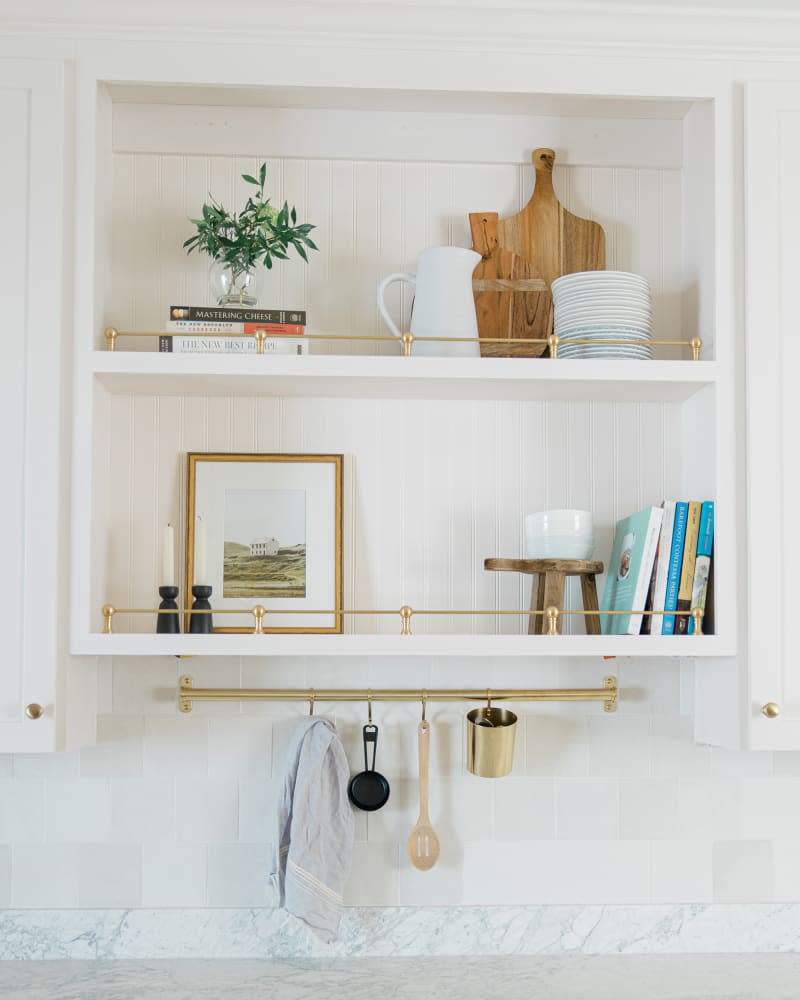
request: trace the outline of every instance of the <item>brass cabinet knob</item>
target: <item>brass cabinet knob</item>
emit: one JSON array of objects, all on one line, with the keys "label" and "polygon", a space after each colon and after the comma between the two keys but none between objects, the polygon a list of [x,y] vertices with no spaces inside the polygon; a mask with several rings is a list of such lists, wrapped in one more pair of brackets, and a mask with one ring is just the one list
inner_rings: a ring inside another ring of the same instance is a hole
[{"label": "brass cabinet knob", "polygon": [[770,719],[773,719],[778,717],[780,713],[780,706],[774,702],[768,702],[762,707],[761,711],[763,715]]},{"label": "brass cabinet knob", "polygon": [[37,720],[44,714],[44,710],[41,705],[34,703],[26,705],[25,713],[28,718],[32,720]]}]

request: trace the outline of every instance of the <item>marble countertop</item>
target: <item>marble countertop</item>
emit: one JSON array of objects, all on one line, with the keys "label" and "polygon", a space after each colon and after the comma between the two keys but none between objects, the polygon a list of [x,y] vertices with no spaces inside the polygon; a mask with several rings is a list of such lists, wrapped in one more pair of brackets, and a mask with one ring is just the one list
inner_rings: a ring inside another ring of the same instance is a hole
[{"label": "marble countertop", "polygon": [[630,955],[563,957],[466,957],[256,961],[248,960],[98,961],[0,961],[0,994],[4,1000],[183,1000],[247,1000],[264,995],[279,1000],[376,1000],[428,1000],[434,991],[438,1000],[461,1000],[465,997],[495,996],[508,1000],[687,1000],[797,1000],[800,974],[800,953],[738,955]]}]

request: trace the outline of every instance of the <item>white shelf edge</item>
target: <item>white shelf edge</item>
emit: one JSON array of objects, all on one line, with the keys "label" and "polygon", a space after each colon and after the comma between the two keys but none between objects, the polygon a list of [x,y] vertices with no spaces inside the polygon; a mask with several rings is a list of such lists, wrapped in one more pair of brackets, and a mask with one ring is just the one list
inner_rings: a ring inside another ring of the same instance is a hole
[{"label": "white shelf edge", "polygon": [[560,399],[658,400],[681,401],[720,378],[720,364],[712,361],[598,361],[497,358],[408,358],[384,356],[332,355],[245,357],[233,355],[176,355],[134,351],[94,351],[91,356],[91,372],[112,394],[251,395],[275,394],[301,396],[320,395],[336,397],[392,397]]},{"label": "white shelf edge", "polygon": [[270,634],[258,636],[251,634],[183,635],[163,635],[144,633],[90,634],[74,639],[71,651],[73,655],[112,656],[268,656],[292,657],[335,656],[528,657],[614,656],[639,658],[729,656],[735,655],[735,644],[720,636],[646,637],[568,635],[564,636],[490,635],[324,635]]}]

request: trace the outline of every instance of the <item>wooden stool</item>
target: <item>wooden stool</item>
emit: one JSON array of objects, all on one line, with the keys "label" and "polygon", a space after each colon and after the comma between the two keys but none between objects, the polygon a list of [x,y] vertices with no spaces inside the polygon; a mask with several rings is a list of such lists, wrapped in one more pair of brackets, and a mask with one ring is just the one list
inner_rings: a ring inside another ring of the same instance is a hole
[{"label": "wooden stool", "polygon": [[[530,605],[531,611],[543,611],[549,607],[564,608],[566,577],[571,576],[580,576],[583,607],[584,611],[597,611],[599,607],[596,586],[596,574],[604,572],[603,562],[587,560],[541,559],[537,560],[489,558],[484,560],[484,569],[495,571],[511,571],[537,576],[539,581],[533,579]],[[594,635],[601,633],[599,616],[595,614],[584,615],[586,634]],[[540,634],[544,632],[544,614],[529,616],[528,634]],[[556,624],[561,633],[561,615]]]}]

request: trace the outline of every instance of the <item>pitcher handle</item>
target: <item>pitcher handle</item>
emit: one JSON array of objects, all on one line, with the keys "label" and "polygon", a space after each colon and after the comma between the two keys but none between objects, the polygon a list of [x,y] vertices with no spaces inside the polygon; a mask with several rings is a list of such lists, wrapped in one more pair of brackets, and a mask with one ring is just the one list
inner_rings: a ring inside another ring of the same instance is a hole
[{"label": "pitcher handle", "polygon": [[381,316],[393,335],[398,338],[402,337],[402,333],[391,318],[387,310],[384,299],[384,295],[385,291],[390,284],[399,281],[404,281],[416,287],[416,277],[408,273],[401,272],[397,272],[389,275],[380,282],[377,292],[377,303]]}]

